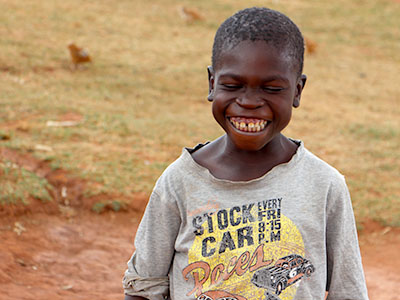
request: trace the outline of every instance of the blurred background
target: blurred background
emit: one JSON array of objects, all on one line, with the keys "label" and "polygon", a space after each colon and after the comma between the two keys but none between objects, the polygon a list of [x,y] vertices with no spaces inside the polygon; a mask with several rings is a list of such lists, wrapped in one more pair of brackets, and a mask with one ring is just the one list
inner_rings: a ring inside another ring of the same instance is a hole
[{"label": "blurred background", "polygon": [[[304,73],[309,76],[300,107],[294,111],[293,118],[285,132],[287,136],[303,140],[308,149],[338,169],[346,178],[351,194],[359,231],[369,233],[365,249],[374,241],[398,232],[400,224],[400,84],[400,0],[344,0],[328,1],[306,0],[234,1],[156,0],[40,1],[26,0],[22,1],[0,0],[0,209],[3,250],[0,284],[9,299],[32,299],[36,297],[63,299],[75,293],[73,299],[87,299],[88,294],[113,300],[122,298],[119,277],[132,250],[132,235],[154,183],[165,168],[180,155],[182,147],[190,147],[221,135],[222,131],[212,117],[210,104],[207,100],[208,85],[206,67],[210,64],[211,50],[214,34],[220,23],[239,9],[252,6],[266,6],[284,12],[300,27],[307,42]],[[112,287],[101,285],[91,288],[87,280],[95,269]],[[41,279],[29,289],[21,278],[29,274],[30,280]],[[392,299],[378,291],[370,299]],[[97,260],[98,265],[82,267],[82,261]],[[103,250],[109,254],[109,264],[99,257]],[[110,239],[99,243],[99,236],[106,236]],[[72,250],[66,246],[73,242],[77,243]],[[22,285],[25,292],[14,293]],[[65,266],[58,261],[63,254]],[[65,273],[67,265],[74,267]]]}]

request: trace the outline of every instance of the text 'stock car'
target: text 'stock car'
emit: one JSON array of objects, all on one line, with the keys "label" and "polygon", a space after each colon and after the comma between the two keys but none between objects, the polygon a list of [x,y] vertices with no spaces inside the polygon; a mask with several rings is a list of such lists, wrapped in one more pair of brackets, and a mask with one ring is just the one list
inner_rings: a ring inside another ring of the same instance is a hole
[{"label": "text 'stock car'", "polygon": [[277,260],[274,266],[261,269],[255,272],[252,278],[252,283],[258,287],[263,288],[274,291],[276,295],[279,295],[284,289],[293,284],[299,280],[304,276],[309,277],[313,273],[315,269],[311,262],[299,255],[295,254],[292,254],[281,258]]},{"label": "text 'stock car'", "polygon": [[215,290],[213,291],[209,291],[201,294],[201,295],[197,297],[197,300],[247,300],[246,298],[238,295],[232,294],[222,290]]}]

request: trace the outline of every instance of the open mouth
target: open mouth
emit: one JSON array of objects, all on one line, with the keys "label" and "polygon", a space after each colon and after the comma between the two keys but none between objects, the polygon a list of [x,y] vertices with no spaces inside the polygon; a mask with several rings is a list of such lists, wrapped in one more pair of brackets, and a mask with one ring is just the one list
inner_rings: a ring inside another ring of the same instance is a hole
[{"label": "open mouth", "polygon": [[268,121],[261,119],[252,118],[236,117],[230,117],[229,120],[230,122],[237,130],[245,132],[259,132],[263,130],[266,126],[268,123]]}]

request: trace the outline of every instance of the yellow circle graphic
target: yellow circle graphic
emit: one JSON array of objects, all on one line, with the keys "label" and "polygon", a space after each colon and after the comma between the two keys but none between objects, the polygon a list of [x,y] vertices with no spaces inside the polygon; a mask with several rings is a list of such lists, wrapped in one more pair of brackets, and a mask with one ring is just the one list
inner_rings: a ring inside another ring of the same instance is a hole
[{"label": "yellow circle graphic", "polygon": [[303,240],[301,234],[293,222],[281,213],[279,208],[272,214],[259,214],[259,207],[255,204],[249,211],[254,217],[250,218],[240,214],[240,208],[235,209],[218,211],[203,218],[200,230],[194,241],[189,253],[189,264],[183,271],[184,278],[193,282],[193,289],[187,294],[200,299],[214,299],[208,295],[217,293],[235,295],[237,299],[257,300],[266,299],[266,295],[272,292],[276,299],[287,300],[294,298],[301,275],[293,277],[293,281],[280,286],[271,281],[270,288],[265,287],[266,274],[270,277],[271,268],[285,267],[284,258],[295,255],[296,259],[302,259],[305,253]]}]

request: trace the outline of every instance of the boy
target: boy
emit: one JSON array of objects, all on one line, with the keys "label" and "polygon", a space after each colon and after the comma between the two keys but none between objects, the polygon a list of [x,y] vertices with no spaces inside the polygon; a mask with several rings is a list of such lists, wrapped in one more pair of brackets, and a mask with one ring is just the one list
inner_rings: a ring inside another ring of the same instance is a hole
[{"label": "boy", "polygon": [[264,8],[250,8],[238,12],[223,23],[217,31],[213,45],[212,66],[208,68],[209,78],[209,97],[214,117],[227,134],[210,143],[184,150],[180,158],[168,167],[157,182],[136,235],[136,251],[129,262],[124,279],[125,299],[164,299],[168,297],[174,300],[195,299],[199,300],[324,299],[325,291],[329,291],[328,299],[368,299],[365,285],[351,203],[344,179],[337,171],[307,151],[301,141],[291,140],[280,133],[290,122],[292,107],[298,107],[307,76],[302,75],[304,48],[303,37],[295,24],[281,13]]}]

